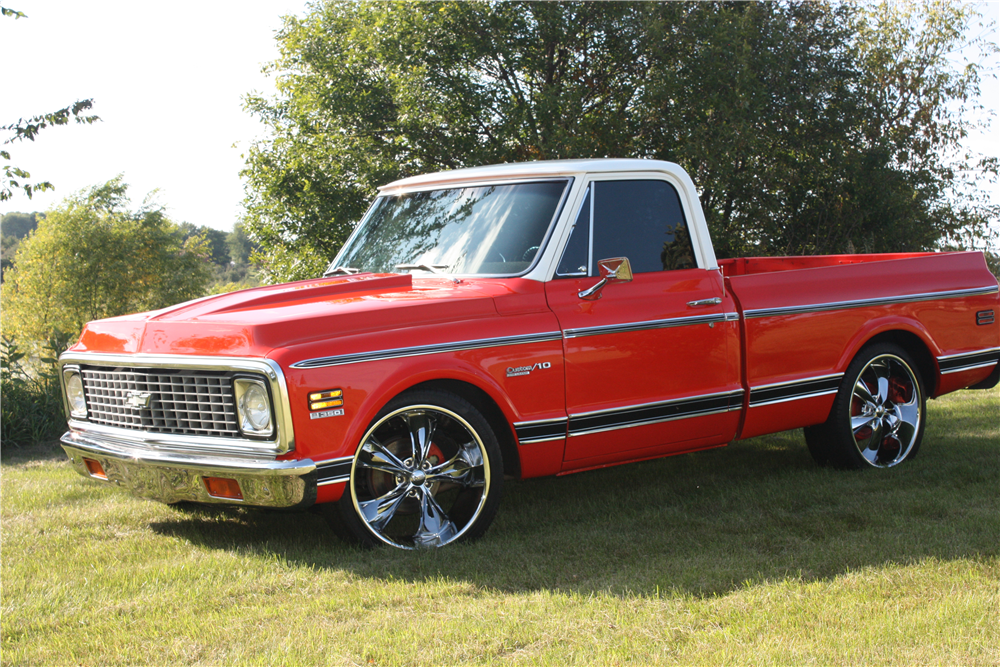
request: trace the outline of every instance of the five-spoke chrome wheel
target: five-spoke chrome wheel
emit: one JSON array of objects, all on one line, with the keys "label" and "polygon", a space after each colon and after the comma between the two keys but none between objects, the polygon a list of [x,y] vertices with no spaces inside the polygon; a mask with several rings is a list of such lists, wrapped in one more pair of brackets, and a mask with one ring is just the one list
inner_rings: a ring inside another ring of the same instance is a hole
[{"label": "five-spoke chrome wheel", "polygon": [[873,359],[865,365],[854,384],[850,414],[850,425],[857,450],[870,465],[877,467],[891,467],[906,459],[916,442],[922,415],[922,398],[919,384],[913,371],[900,357],[890,354],[884,354]]},{"label": "five-spoke chrome wheel", "polygon": [[459,540],[476,538],[483,533],[496,512],[502,476],[499,448],[486,420],[475,408],[459,397],[440,392],[421,392],[390,403],[365,433],[355,455],[349,486],[340,506],[349,511],[344,521],[361,541],[368,544],[384,544],[403,549],[443,546]]},{"label": "five-spoke chrome wheel", "polygon": [[827,423],[805,428],[806,441],[813,456],[820,464],[846,468],[889,468],[914,457],[919,447],[925,421],[925,396],[915,363],[904,350],[890,343],[879,343],[864,348],[847,368]]}]

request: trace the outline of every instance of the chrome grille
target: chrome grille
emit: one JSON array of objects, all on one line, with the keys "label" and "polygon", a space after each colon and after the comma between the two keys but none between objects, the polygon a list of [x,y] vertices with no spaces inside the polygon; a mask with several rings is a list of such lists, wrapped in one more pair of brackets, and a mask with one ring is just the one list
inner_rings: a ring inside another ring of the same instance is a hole
[{"label": "chrome grille", "polygon": [[237,424],[237,418],[230,372],[159,369],[104,368],[81,367],[87,403],[89,422],[124,428],[159,433],[223,437],[241,437]]}]

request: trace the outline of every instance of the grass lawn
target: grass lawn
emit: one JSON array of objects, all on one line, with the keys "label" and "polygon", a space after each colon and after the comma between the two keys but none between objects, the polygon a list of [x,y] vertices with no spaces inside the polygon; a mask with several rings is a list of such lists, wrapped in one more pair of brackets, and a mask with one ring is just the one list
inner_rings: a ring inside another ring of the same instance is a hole
[{"label": "grass lawn", "polygon": [[170,507],[132,498],[121,490],[77,476],[53,444],[5,452],[2,466],[0,635],[3,665],[208,664],[402,665],[417,664],[989,664],[1000,664],[1000,390],[961,392],[930,403],[929,426],[919,458],[890,471],[838,472],[814,467],[799,431],[746,441],[718,450],[569,476],[508,483],[498,519],[482,541],[431,552],[362,551],[339,542],[317,515]]}]

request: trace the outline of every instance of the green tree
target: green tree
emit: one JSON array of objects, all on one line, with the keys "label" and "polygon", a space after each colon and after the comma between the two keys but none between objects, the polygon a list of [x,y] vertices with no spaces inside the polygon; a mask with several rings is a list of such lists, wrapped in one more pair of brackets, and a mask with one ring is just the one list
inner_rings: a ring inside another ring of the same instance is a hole
[{"label": "green tree", "polygon": [[[977,105],[980,67],[974,62],[957,67],[951,57],[963,44],[965,29],[976,16],[969,6],[941,2],[852,5],[737,3],[723,5],[684,3],[662,7],[652,24],[651,77],[644,94],[651,110],[672,122],[652,125],[643,152],[684,165],[702,189],[702,202],[720,255],[912,251],[933,249],[944,243],[991,238],[987,223],[997,209],[973,197],[964,175],[974,168],[996,175],[996,159],[953,155],[971,126],[965,107]],[[984,42],[973,46],[996,48]]]},{"label": "green tree", "polygon": [[36,212],[31,213],[15,212],[10,212],[0,217],[0,234],[20,240],[24,238],[37,227],[37,223],[38,217],[43,214]]},{"label": "green tree", "polygon": [[253,242],[248,235],[244,226],[241,222],[237,222],[234,226],[233,231],[228,234],[226,238],[226,242],[229,250],[229,255],[233,264],[237,266],[247,266],[250,262],[251,255],[259,249]]},{"label": "green tree", "polygon": [[[314,276],[341,246],[381,183],[426,171],[520,160],[599,157],[648,157],[677,161],[691,173],[700,189],[719,255],[919,250],[984,239],[996,210],[970,198],[961,177],[977,158],[955,158],[955,150],[970,126],[963,111],[977,103],[980,65],[952,61],[976,8],[957,4],[697,3],[398,3],[318,2],[304,18],[288,18],[278,38],[282,56],[271,67],[279,90],[277,98],[247,97],[246,108],[270,126],[272,134],[252,147],[247,160],[246,230],[259,245],[265,280]],[[997,163],[988,159],[974,165],[995,175]]]},{"label": "green tree", "polygon": [[633,56],[647,6],[624,3],[326,3],[317,5],[306,19],[289,18],[279,38],[282,58],[272,67],[278,75],[279,99],[247,98],[247,107],[272,127],[273,137],[252,147],[244,174],[248,179],[246,230],[262,248],[257,257],[267,281],[315,275],[336,252],[363,213],[377,186],[399,177],[433,170],[517,160],[629,154],[636,127],[631,109],[645,69],[642,59]]},{"label": "green tree", "polygon": [[196,226],[190,223],[182,223],[177,227],[185,240],[194,237],[204,237],[210,252],[210,257],[212,264],[212,278],[209,293],[216,294],[254,287],[261,285],[248,258],[255,248],[238,222],[234,227],[234,231],[228,233],[223,231],[203,226]]},{"label": "green tree", "polygon": [[209,247],[204,237],[196,236],[185,239],[176,226],[167,219],[162,208],[147,199],[138,210],[131,211],[126,186],[120,177],[70,197],[40,220],[36,231],[22,242],[3,286],[3,334],[16,337],[21,343],[45,341],[55,331],[77,334],[89,320],[155,309],[204,295],[210,274]]},{"label": "green tree", "polygon": [[0,283],[3,279],[3,275],[12,264],[12,259],[16,252],[21,240],[36,228],[38,213],[31,213],[11,212],[0,217]]},{"label": "green tree", "polygon": [[2,282],[7,271],[13,264],[13,258],[17,251],[20,241],[17,237],[12,236],[0,235],[0,282]]},{"label": "green tree", "polygon": [[191,223],[179,223],[178,228],[185,240],[192,237],[199,236],[204,237],[210,250],[210,258],[213,264],[223,268],[228,267],[231,261],[227,240],[229,235],[224,231],[204,226],[196,226]]}]

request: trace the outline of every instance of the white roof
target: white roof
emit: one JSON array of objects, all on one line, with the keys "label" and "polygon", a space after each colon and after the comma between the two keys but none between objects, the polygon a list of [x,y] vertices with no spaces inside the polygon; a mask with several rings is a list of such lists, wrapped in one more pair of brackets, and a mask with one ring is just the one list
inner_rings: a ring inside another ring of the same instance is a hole
[{"label": "white roof", "polygon": [[603,159],[557,160],[499,164],[426,174],[401,179],[380,187],[380,192],[386,194],[409,190],[427,189],[430,187],[465,182],[472,182],[521,179],[526,178],[571,176],[590,173],[633,171],[664,171],[686,180],[686,174],[680,166],[674,163],[656,160],[630,159]]},{"label": "white roof", "polygon": [[572,229],[573,218],[585,195],[586,181],[594,175],[608,173],[614,179],[628,178],[629,171],[647,178],[650,174],[661,173],[677,187],[692,236],[692,241],[700,268],[714,270],[718,266],[696,188],[687,173],[676,163],[654,160],[606,158],[602,159],[561,160],[501,164],[419,175],[395,181],[379,188],[381,194],[390,195],[429,190],[458,185],[476,185],[497,182],[508,182],[549,178],[572,177],[576,179],[551,237],[535,266],[524,278],[543,281],[551,279]]}]

